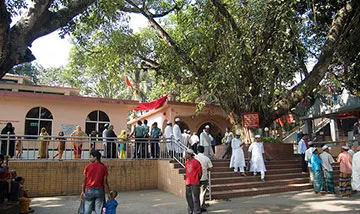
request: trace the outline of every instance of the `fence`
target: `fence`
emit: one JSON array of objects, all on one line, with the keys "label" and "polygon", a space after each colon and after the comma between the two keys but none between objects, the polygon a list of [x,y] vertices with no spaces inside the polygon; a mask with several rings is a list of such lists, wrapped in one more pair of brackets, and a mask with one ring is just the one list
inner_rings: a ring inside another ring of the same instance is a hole
[{"label": "fence", "polygon": [[183,165],[182,153],[185,147],[185,146],[176,142],[172,139],[156,138],[135,138],[125,139],[115,138],[91,137],[93,136],[78,137],[50,136],[18,135],[2,134],[0,137],[1,142],[0,147],[1,154],[2,153],[10,156],[10,158],[27,160],[44,159],[48,159],[59,158],[60,154],[62,154],[61,160],[84,159],[89,159],[91,150],[99,150],[102,154],[103,158],[110,159],[150,159],[154,158],[161,159],[172,159],[177,160]]}]

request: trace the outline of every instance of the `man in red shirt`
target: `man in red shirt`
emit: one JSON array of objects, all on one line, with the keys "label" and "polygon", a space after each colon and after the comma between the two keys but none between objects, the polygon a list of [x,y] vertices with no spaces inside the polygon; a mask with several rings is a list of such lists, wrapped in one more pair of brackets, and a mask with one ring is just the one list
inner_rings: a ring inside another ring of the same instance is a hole
[{"label": "man in red shirt", "polygon": [[90,155],[90,161],[91,163],[86,166],[84,170],[85,175],[82,187],[81,199],[85,199],[85,214],[92,214],[92,208],[95,207],[95,213],[96,214],[101,214],[104,202],[105,192],[108,194],[108,198],[110,198],[109,193],[108,176],[108,172],[107,168],[101,161],[101,153],[98,151],[92,151]]},{"label": "man in red shirt", "polygon": [[186,178],[186,197],[188,205],[188,213],[191,214],[197,214],[201,213],[200,202],[200,179],[202,175],[202,167],[200,162],[194,158],[194,154],[193,150],[189,149],[187,149],[185,153],[186,163],[185,162]]}]

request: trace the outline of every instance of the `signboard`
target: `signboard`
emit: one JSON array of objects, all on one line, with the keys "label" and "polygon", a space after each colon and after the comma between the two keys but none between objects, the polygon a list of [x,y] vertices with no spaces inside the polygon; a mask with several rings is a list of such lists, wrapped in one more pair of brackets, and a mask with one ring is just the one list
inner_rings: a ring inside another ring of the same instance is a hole
[{"label": "signboard", "polygon": [[71,124],[62,124],[61,127],[62,131],[63,131],[65,136],[67,136],[71,135],[72,132],[75,131],[77,125]]},{"label": "signboard", "polygon": [[258,113],[254,112],[250,113],[242,114],[242,119],[243,127],[248,128],[255,128],[259,127],[259,118]]}]

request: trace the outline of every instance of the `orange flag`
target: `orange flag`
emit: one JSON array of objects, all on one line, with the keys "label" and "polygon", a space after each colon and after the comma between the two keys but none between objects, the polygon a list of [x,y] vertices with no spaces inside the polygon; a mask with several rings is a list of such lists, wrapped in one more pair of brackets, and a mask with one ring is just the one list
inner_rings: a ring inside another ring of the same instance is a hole
[{"label": "orange flag", "polygon": [[134,90],[133,86],[130,81],[127,75],[126,76],[126,85],[130,87],[131,87],[133,93]]}]

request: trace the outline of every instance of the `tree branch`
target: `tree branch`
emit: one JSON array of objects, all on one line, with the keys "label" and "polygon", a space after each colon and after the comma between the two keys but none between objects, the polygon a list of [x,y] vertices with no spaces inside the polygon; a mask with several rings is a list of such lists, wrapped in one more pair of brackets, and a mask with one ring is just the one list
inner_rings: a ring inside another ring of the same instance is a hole
[{"label": "tree branch", "polygon": [[[153,27],[159,37],[168,45],[174,49],[174,50],[181,59],[189,68],[191,70],[197,75],[200,76],[204,74],[205,73],[191,58],[187,53],[180,48],[177,44],[170,36],[154,19],[152,14],[148,11],[146,11],[138,7],[135,3],[130,0],[126,0],[129,4],[140,11],[141,11],[141,14],[147,18],[151,27]],[[182,79],[182,78],[179,74],[175,73],[173,73],[176,78],[178,79]]]},{"label": "tree branch", "polygon": [[237,25],[236,22],[232,16],[228,11],[225,6],[222,2],[221,0],[211,0],[212,4],[217,8],[222,15],[223,16],[228,20],[232,28],[235,32],[238,39],[242,38],[241,37],[241,31]]},{"label": "tree branch", "polygon": [[359,1],[350,1],[341,9],[337,13],[333,21],[326,38],[326,41],[323,47],[323,50],[316,65],[314,67],[311,73],[298,85],[288,92],[284,99],[281,100],[276,103],[277,111],[273,112],[274,117],[286,113],[287,109],[290,109],[300,102],[302,98],[311,93],[318,85],[325,75],[332,60],[336,49],[339,44],[340,38],[344,35],[340,34],[345,31],[344,30],[347,24],[347,20],[352,20],[348,17],[352,17],[358,15],[360,5]]}]

